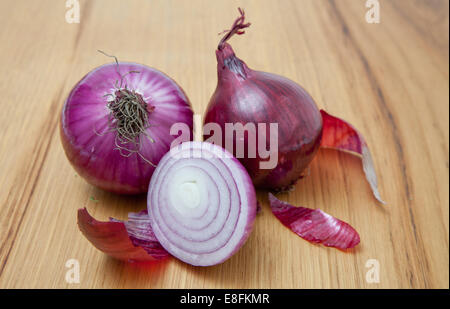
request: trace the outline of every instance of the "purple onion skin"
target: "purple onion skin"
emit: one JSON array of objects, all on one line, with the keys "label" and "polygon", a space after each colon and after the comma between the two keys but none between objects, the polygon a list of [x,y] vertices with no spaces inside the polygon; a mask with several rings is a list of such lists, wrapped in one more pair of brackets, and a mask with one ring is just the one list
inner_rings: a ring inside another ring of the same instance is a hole
[{"label": "purple onion skin", "polygon": [[[115,145],[116,132],[106,132],[108,127],[108,119],[110,112],[107,106],[108,98],[104,95],[114,92],[115,81],[120,80],[115,63],[109,63],[92,70],[75,85],[65,102],[62,112],[60,124],[60,135],[63,147],[69,160],[79,175],[91,184],[108,191],[121,194],[137,194],[147,192],[150,180],[155,168],[135,153],[128,157],[122,155]],[[156,141],[152,142],[145,137],[142,138],[142,147],[140,153],[149,161],[156,165],[162,157],[170,148],[170,144],[177,136],[170,135],[170,128],[173,123],[180,122],[186,123],[190,127],[192,139],[193,114],[189,101],[182,89],[170,77],[159,71],[141,64],[124,62],[119,62],[119,69],[122,76],[133,70],[141,73],[129,74],[124,79],[130,88],[142,95],[147,104],[154,109],[148,113],[148,117],[150,125],[145,131]]]},{"label": "purple onion skin", "polygon": [[[225,123],[256,123],[265,123],[269,129],[269,123],[278,123],[278,165],[272,169],[260,169],[259,163],[268,159],[261,159],[257,153],[256,158],[248,158],[246,153],[245,158],[238,158],[245,167],[257,188],[276,190],[285,190],[295,183],[301,176],[303,171],[312,160],[319,147],[322,133],[322,117],[311,96],[300,86],[291,80],[274,74],[251,70],[243,61],[236,57],[229,43],[224,43],[221,49],[216,50],[218,77],[217,87],[208,105],[204,123],[217,122],[225,133]],[[236,134],[233,138],[234,151],[236,147]],[[223,134],[222,141],[225,147],[225,134]],[[246,133],[245,138],[245,145],[249,141]],[[203,136],[206,140],[209,135]]]}]

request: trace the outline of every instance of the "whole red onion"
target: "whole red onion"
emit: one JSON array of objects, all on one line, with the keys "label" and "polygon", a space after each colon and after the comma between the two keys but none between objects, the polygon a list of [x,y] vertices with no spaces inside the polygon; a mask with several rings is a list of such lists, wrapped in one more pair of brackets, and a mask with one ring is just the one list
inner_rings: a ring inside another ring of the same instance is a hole
[{"label": "whole red onion", "polygon": [[[278,147],[274,151],[278,151],[278,160],[275,167],[267,169],[261,168],[260,162],[265,161],[258,152],[254,158],[247,155],[242,157],[238,156],[235,149],[229,149],[228,145],[237,145],[238,138],[236,134],[230,135],[222,134],[222,144],[238,158],[246,168],[256,187],[279,190],[285,190],[300,178],[304,169],[311,161],[319,148],[322,132],[322,117],[316,105],[310,95],[298,84],[284,77],[269,73],[251,70],[242,60],[236,57],[232,48],[226,41],[234,34],[244,34],[243,29],[251,24],[244,24],[244,12],[240,10],[241,15],[236,21],[220,42],[216,51],[218,75],[218,82],[217,87],[208,105],[205,117],[205,125],[209,123],[217,123],[224,131],[227,123],[239,123],[244,125],[248,123],[261,124],[266,124],[266,137],[269,133],[269,123],[278,123]],[[269,145],[267,138],[259,139],[260,131],[253,132],[247,131],[244,136],[244,144],[251,148],[248,144],[251,135],[256,134],[257,148]],[[205,134],[205,139],[211,138],[211,135]]]},{"label": "whole red onion", "polygon": [[136,63],[116,62],[103,65],[90,72],[75,85],[65,102],[61,117],[60,130],[62,143],[68,158],[78,173],[90,183],[103,189],[117,193],[132,194],[147,192],[150,179],[159,161],[170,148],[171,142],[178,137],[170,134],[171,126],[175,123],[184,123],[192,135],[193,113],[187,97],[174,80],[158,70]]}]

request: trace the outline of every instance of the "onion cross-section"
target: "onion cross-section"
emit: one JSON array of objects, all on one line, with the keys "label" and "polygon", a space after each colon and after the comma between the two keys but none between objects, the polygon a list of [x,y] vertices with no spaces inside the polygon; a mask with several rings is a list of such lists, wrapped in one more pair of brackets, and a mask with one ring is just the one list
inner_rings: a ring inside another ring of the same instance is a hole
[{"label": "onion cross-section", "polygon": [[240,162],[224,149],[216,145],[203,142],[187,142],[173,148],[162,158],[155,171],[150,183],[147,203],[151,225],[155,235],[161,244],[170,254],[187,263],[198,266],[208,266],[221,263],[237,252],[247,239],[252,229],[256,214],[257,202],[254,188],[250,177]]}]

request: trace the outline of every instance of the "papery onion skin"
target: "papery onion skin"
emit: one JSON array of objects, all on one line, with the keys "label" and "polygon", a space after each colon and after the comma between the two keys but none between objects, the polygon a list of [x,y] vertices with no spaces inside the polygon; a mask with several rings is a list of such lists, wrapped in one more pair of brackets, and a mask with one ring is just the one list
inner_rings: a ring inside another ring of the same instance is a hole
[{"label": "papery onion skin", "polygon": [[311,209],[303,207],[296,207],[279,200],[269,192],[269,201],[273,213],[280,221],[284,225],[299,236],[308,241],[319,244],[344,250],[352,248],[360,243],[360,237],[356,230],[348,224],[326,213],[319,209]]},{"label": "papery onion skin", "polygon": [[374,167],[373,160],[370,151],[364,138],[352,125],[337,117],[330,115],[325,110],[320,110],[323,120],[323,134],[321,142],[321,147],[334,149],[350,153],[359,157],[362,159],[363,168],[366,178],[370,185],[374,196],[380,203],[385,204],[385,203],[381,198],[378,188],[378,182]]},{"label": "papery onion skin", "polygon": [[[164,154],[169,150],[171,142],[178,137],[170,135],[170,127],[175,123],[185,123],[190,127],[192,137],[193,114],[189,101],[183,90],[170,77],[159,71],[141,64],[126,62],[120,62],[118,68],[116,63],[105,64],[91,71],[76,84],[65,101],[60,123],[60,130],[61,140],[66,154],[69,160],[78,173],[90,183],[107,191],[124,194],[132,194],[143,193],[147,191],[149,182],[156,165]],[[121,81],[122,75],[124,84],[141,95],[147,105],[149,127],[145,128],[145,133],[155,141],[153,143],[141,133],[141,149],[138,154],[134,153],[127,157],[128,153],[124,154],[117,150],[116,141],[117,132],[107,132],[110,124],[110,111],[107,106],[110,95],[116,93],[115,84]],[[140,73],[128,73],[135,70]]]},{"label": "papery onion skin", "polygon": [[172,255],[185,262],[197,266],[209,266],[221,263],[231,257],[245,242],[251,233],[256,215],[257,205],[255,190],[250,178],[244,167],[229,153],[219,146],[203,142],[187,142],[171,149],[161,160],[150,182],[147,202],[151,225],[156,237],[164,248]]},{"label": "papery onion skin", "polygon": [[[253,123],[257,125],[264,122],[268,128],[270,123],[278,123],[278,163],[274,169],[260,169],[260,162],[268,159],[263,159],[257,154],[256,158],[249,158],[246,153],[245,158],[238,158],[247,170],[257,188],[280,190],[286,190],[302,176],[302,172],[312,160],[320,145],[322,129],[322,119],[319,111],[313,99],[300,85],[289,79],[275,74],[251,70],[242,60],[236,57],[229,43],[221,42],[216,53],[217,60],[218,80],[217,86],[207,108],[204,123],[218,123],[225,133],[225,123]],[[249,25],[243,25],[243,11],[241,11],[241,29]],[[222,146],[227,146],[224,133],[222,139]],[[245,134],[245,144],[248,145],[248,134]],[[232,145],[236,145],[236,138],[234,134]],[[233,33],[242,34],[243,30],[238,30]],[[205,141],[211,135],[204,135]],[[235,146],[232,153],[236,155]],[[233,26],[235,28],[239,18]],[[228,34],[227,39],[232,36]]]},{"label": "papery onion skin", "polygon": [[80,230],[87,239],[99,250],[117,259],[129,262],[144,262],[160,260],[170,256],[161,246],[155,237],[151,229],[147,212],[146,210],[139,213],[129,213],[129,220],[125,222],[111,218],[109,222],[102,222],[98,221],[91,216],[85,208],[78,210],[78,225]]}]

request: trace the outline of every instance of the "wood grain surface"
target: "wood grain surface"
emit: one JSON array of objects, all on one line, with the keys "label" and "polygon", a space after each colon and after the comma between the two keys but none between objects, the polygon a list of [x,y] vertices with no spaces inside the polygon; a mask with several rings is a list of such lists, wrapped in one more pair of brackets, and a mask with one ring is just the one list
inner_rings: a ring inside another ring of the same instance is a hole
[{"label": "wood grain surface", "polygon": [[[0,288],[387,288],[449,288],[449,1],[380,0],[380,24],[366,23],[366,0],[210,1],[80,0],[81,16],[79,24],[67,24],[65,1],[0,0],[0,68]],[[219,38],[217,33],[229,27],[236,16],[238,6],[245,8],[251,26],[245,35],[230,40],[236,54],[254,69],[276,73],[295,80],[310,92],[319,107],[352,123],[364,134],[373,154],[382,196],[389,203],[382,207],[373,198],[357,158],[330,150],[321,150],[311,165],[309,176],[298,182],[293,192],[278,195],[280,199],[294,204],[321,209],[353,225],[360,233],[361,243],[353,253],[309,244],[281,225],[270,212],[265,192],[257,192],[262,208],[251,236],[243,248],[224,264],[198,269],[173,259],[165,262],[145,265],[128,264],[109,258],[93,247],[77,229],[76,210],[85,206],[97,219],[126,218],[126,213],[146,208],[145,196],[126,197],[108,193],[92,187],[76,174],[66,158],[59,139],[58,122],[63,102],[72,87],[89,70],[111,60],[98,53],[98,49],[114,54],[124,61],[140,62],[164,71],[182,85],[198,114],[203,113],[217,83],[215,51]],[[68,284],[65,279],[68,259],[78,259],[80,266],[80,284]],[[379,261],[380,283],[366,282],[366,263],[370,258]]]}]

